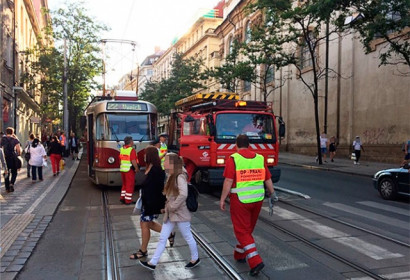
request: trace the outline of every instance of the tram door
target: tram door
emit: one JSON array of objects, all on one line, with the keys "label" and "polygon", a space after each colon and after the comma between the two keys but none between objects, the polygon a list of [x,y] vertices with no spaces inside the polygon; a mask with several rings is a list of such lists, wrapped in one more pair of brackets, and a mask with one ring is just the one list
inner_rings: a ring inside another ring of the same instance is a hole
[{"label": "tram door", "polygon": [[88,151],[88,173],[91,178],[95,179],[95,173],[93,169],[93,165],[95,158],[95,151],[94,153],[95,148],[95,144],[94,125],[94,118],[93,114],[89,114],[88,117],[88,130],[87,128],[88,136],[88,144],[89,142]]}]

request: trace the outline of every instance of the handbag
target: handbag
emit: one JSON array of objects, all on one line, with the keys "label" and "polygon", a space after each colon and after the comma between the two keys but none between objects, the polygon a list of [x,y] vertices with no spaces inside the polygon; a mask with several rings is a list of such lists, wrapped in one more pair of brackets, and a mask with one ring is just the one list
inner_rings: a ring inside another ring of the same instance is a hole
[{"label": "handbag", "polygon": [[16,156],[15,161],[16,165],[16,169],[21,169],[23,165],[23,160],[21,156]]},{"label": "handbag", "polygon": [[188,194],[186,199],[186,203],[187,207],[190,212],[196,212],[198,208],[198,199],[199,193],[198,191],[193,184],[188,183]]},{"label": "handbag", "polygon": [[30,144],[28,144],[24,151],[25,152],[24,157],[27,162],[30,160],[30,155],[31,157],[30,152]]},{"label": "handbag", "polygon": [[133,210],[133,214],[139,215],[140,214],[141,214],[142,205],[142,201],[141,192],[140,190],[140,194],[138,199]]}]

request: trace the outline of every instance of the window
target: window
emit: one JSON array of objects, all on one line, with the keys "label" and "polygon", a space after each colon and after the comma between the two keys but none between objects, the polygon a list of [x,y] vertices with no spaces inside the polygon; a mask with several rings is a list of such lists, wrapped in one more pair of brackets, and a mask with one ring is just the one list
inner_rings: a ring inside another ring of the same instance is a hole
[{"label": "window", "polygon": [[246,92],[251,90],[251,82],[249,81],[244,81],[244,91]]},{"label": "window", "polygon": [[246,24],[244,37],[245,39],[245,43],[249,43],[251,40],[251,23],[249,20]]},{"label": "window", "polygon": [[233,46],[233,36],[230,36],[228,40],[227,50],[227,54],[230,54],[232,52]]},{"label": "window", "polygon": [[209,135],[208,131],[208,127],[206,122],[206,118],[204,117],[200,117],[202,118],[196,119],[193,121],[188,122],[184,122],[183,131],[183,135],[201,135],[199,136]]},{"label": "window", "polygon": [[5,58],[6,60],[6,66],[10,68],[14,67],[13,66],[13,41],[11,37],[12,36],[7,36],[7,41],[6,54]]},{"label": "window", "polygon": [[272,65],[270,65],[267,70],[266,73],[266,82],[268,83],[273,81],[274,79],[274,66]]},{"label": "window", "polygon": [[154,131],[150,123],[155,122],[153,114],[151,117],[149,114],[120,114],[110,113],[108,114],[100,114],[97,118],[96,132],[97,134],[97,140],[117,141],[118,140],[122,141],[126,136],[131,136],[134,140],[138,141],[143,140],[145,141],[154,139]]},{"label": "window", "polygon": [[234,113],[232,114],[218,114],[216,118],[216,138],[220,140],[223,139],[235,141],[237,135],[242,134],[246,134],[249,138],[251,142],[269,142],[274,141],[275,135],[272,116],[267,114]]},{"label": "window", "polygon": [[302,46],[300,48],[300,68],[302,69],[306,68],[311,67],[313,66],[309,48],[309,45],[307,44],[312,44],[312,40],[314,39],[313,34],[314,33],[310,32],[308,34],[309,39],[307,41],[304,37]]}]

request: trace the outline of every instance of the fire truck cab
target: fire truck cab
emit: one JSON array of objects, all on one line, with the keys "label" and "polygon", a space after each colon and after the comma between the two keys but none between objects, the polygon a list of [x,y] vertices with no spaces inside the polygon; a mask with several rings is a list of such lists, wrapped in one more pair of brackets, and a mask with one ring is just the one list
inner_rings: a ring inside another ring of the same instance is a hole
[{"label": "fire truck cab", "polygon": [[250,149],[259,154],[263,155],[271,173],[273,183],[280,180],[280,169],[276,167],[278,161],[279,137],[283,137],[285,130],[284,123],[279,116],[279,136],[275,123],[275,118],[270,105],[264,102],[239,100],[239,95],[232,93],[210,93],[208,94],[196,94],[180,100],[176,102],[177,111],[171,115],[169,137],[169,149],[178,152],[183,158],[189,175],[189,179],[195,183],[201,192],[207,192],[216,186],[222,186],[224,179],[223,174],[225,163],[229,156],[237,151],[235,143],[237,135],[246,134],[250,141]]}]

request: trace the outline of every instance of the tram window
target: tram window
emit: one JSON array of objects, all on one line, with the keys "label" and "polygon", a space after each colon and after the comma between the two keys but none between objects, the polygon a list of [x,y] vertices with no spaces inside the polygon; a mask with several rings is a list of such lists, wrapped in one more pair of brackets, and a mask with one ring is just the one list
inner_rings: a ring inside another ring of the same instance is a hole
[{"label": "tram window", "polygon": [[122,141],[126,136],[131,136],[134,140],[138,141],[142,140],[146,141],[148,140],[152,140],[150,129],[150,122],[148,114],[121,114],[110,113],[106,114],[102,114],[97,117],[97,134],[98,140],[116,141],[118,140]]}]

